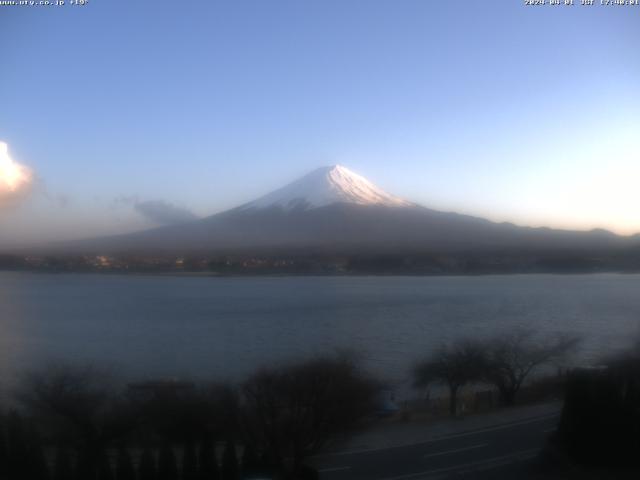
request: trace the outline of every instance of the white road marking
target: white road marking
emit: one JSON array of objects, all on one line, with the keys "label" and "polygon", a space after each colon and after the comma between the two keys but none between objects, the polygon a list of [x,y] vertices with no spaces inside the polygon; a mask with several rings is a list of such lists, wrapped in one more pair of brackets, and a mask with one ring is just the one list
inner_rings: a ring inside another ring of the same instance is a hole
[{"label": "white road marking", "polygon": [[517,426],[545,421],[555,417],[559,417],[560,413],[554,413],[542,416],[514,422],[497,425],[480,429],[467,431],[455,434],[447,435],[421,441],[376,448],[355,450],[340,452],[328,453],[316,456],[316,458],[341,456],[348,455],[391,450],[428,444],[456,438],[505,429]]},{"label": "white road marking", "polygon": [[429,454],[424,455],[423,458],[427,458],[446,455],[465,451],[486,447],[488,444],[484,443],[486,444],[481,444],[455,449]]}]

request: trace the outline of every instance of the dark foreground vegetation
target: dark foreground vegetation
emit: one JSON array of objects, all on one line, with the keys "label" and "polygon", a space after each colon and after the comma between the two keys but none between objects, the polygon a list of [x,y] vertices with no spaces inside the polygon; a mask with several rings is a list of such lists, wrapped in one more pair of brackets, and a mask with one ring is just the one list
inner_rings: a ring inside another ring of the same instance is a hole
[{"label": "dark foreground vegetation", "polygon": [[[296,364],[259,370],[237,386],[171,381],[151,381],[123,384],[97,368],[57,367],[29,375],[11,406],[6,405],[0,414],[0,480],[233,480],[268,479],[295,480],[318,479],[318,472],[308,464],[310,458],[335,442],[345,439],[380,413],[381,383],[363,372],[348,355],[312,359]],[[441,385],[448,394],[449,414],[458,415],[460,392],[491,389],[506,408],[523,399],[537,382],[567,391],[559,427],[544,451],[541,478],[632,478],[640,466],[640,346],[625,355],[605,360],[600,367],[573,369],[546,378],[540,373],[563,364],[578,345],[577,339],[564,336],[544,337],[528,330],[515,330],[488,339],[460,340],[440,348],[415,367],[414,376],[416,386]]]},{"label": "dark foreground vegetation", "polygon": [[517,329],[489,339],[462,339],[449,345],[444,345],[415,367],[414,373],[415,385],[419,387],[425,387],[435,383],[447,387],[449,398],[449,411],[452,416],[458,413],[458,395],[461,389],[468,385],[487,385],[497,390],[501,403],[505,406],[514,405],[518,394],[524,384],[536,370],[546,367],[559,366],[575,350],[579,343],[579,338],[569,336],[541,337],[535,331],[526,329]]},{"label": "dark foreground vegetation", "polygon": [[3,414],[0,420],[0,478],[10,480],[216,480],[232,480],[258,478],[289,479],[315,479],[318,474],[304,462],[334,438],[359,426],[373,411],[377,384],[357,369],[353,362],[344,358],[324,358],[286,367],[260,370],[237,389],[221,385],[199,385],[175,382],[148,382],[116,387],[105,373],[94,369],[60,368],[31,376],[19,397],[19,408]]},{"label": "dark foreground vegetation", "polygon": [[640,343],[634,348],[621,355],[605,359],[600,366],[575,370],[569,375],[566,387],[565,401],[558,429],[545,452],[546,461],[569,478],[640,478]]}]

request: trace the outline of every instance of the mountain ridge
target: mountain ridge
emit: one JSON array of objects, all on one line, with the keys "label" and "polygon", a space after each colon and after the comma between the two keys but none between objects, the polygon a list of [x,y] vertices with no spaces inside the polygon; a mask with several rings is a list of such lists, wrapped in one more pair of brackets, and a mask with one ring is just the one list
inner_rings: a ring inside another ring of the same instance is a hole
[{"label": "mountain ridge", "polygon": [[430,209],[386,192],[363,177],[340,165],[318,169],[280,188],[257,199],[226,211],[193,221],[129,234],[65,243],[65,249],[93,253],[126,253],[147,254],[157,252],[172,254],[239,252],[252,253],[275,249],[343,253],[372,252],[378,254],[410,252],[448,253],[455,252],[511,252],[588,251],[597,252],[617,250],[640,244],[637,237],[623,237],[601,229],[586,232],[517,226],[510,223],[498,223],[479,217]]}]

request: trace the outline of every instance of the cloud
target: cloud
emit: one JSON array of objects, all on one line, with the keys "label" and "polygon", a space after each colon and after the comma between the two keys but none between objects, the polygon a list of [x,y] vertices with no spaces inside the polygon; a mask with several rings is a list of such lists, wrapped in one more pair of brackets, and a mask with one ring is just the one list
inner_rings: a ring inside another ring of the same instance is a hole
[{"label": "cloud", "polygon": [[8,146],[5,142],[0,142],[0,208],[11,204],[27,195],[31,190],[34,180],[33,171],[28,167],[15,162],[9,155],[8,150]]},{"label": "cloud", "polygon": [[133,205],[134,210],[155,223],[163,225],[171,225],[183,223],[198,219],[197,215],[186,209],[164,201],[139,201],[133,197],[133,201],[129,196],[125,199],[121,199],[122,204],[128,201]]}]

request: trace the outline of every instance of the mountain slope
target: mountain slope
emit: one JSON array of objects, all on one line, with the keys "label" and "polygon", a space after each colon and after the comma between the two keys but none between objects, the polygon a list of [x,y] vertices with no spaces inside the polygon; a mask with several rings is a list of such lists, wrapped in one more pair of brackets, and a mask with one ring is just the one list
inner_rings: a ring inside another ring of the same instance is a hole
[{"label": "mountain slope", "polygon": [[268,194],[240,207],[242,210],[278,207],[288,210],[299,209],[307,210],[337,203],[347,203],[359,205],[379,205],[393,207],[408,207],[413,205],[412,203],[388,193],[384,191],[363,177],[340,165],[320,168],[289,184],[282,188]]},{"label": "mountain slope", "polygon": [[246,204],[219,214],[177,226],[164,227],[128,235],[93,240],[75,244],[74,248],[86,251],[147,253],[152,252],[168,252],[178,254],[197,252],[241,252],[257,253],[273,249],[338,253],[467,252],[524,251],[601,251],[627,247],[633,240],[600,230],[584,232],[521,227],[454,213],[440,212],[423,207],[386,192],[341,165],[319,169],[282,188]]}]

